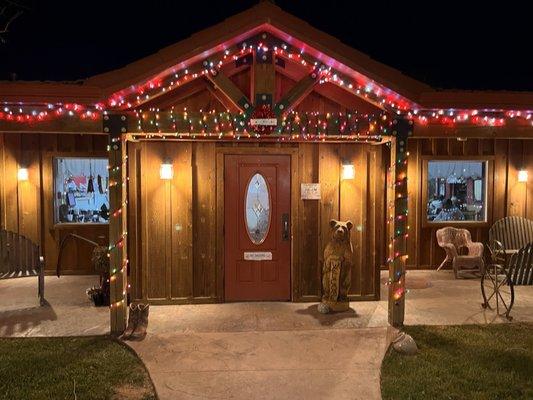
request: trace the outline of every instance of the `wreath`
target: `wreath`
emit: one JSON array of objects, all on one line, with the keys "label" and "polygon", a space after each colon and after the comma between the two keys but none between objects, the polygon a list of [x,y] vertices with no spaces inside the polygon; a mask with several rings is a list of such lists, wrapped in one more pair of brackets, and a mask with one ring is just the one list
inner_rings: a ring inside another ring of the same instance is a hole
[{"label": "wreath", "polygon": [[[275,119],[276,115],[272,109],[271,104],[262,104],[254,109],[250,117],[250,120],[257,119]],[[251,124],[251,120],[249,123],[250,129],[257,133],[262,134],[270,134],[274,129],[277,125],[265,125]]]}]

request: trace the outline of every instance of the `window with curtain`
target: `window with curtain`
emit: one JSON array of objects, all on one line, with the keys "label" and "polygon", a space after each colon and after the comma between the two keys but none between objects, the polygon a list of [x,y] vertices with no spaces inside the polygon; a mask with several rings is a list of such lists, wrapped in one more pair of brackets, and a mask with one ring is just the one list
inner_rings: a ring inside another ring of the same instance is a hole
[{"label": "window with curtain", "polygon": [[486,222],[486,192],[487,184],[486,180],[487,162],[472,160],[429,160],[427,170],[427,220],[433,222],[460,221],[481,222]]},{"label": "window with curtain", "polygon": [[54,187],[55,199],[54,206],[56,223],[107,223],[109,218],[109,198],[108,191],[109,187],[108,162],[107,158],[87,158],[59,157],[54,159]]}]

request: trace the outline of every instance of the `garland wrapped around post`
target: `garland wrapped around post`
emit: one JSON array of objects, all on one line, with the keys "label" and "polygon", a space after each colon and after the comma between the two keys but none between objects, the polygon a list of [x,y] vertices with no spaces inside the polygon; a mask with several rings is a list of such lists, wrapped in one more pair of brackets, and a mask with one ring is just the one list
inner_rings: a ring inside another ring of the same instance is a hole
[{"label": "garland wrapped around post", "polygon": [[127,118],[125,114],[103,115],[103,131],[109,135],[109,143],[108,147],[109,157],[109,199],[110,209],[109,232],[109,244],[108,253],[110,264],[110,318],[111,334],[118,335],[124,331],[126,326],[127,292],[127,268],[128,264],[127,253],[127,232],[126,207],[127,171],[126,164],[127,160],[126,151],[126,145],[123,139],[127,131]]},{"label": "garland wrapped around post", "polygon": [[405,308],[405,275],[407,255],[408,221],[408,204],[407,173],[408,161],[407,142],[408,136],[412,134],[412,122],[405,119],[395,119],[392,129],[390,179],[388,231],[389,235],[389,256],[388,260],[389,268],[389,322],[392,326],[399,327],[403,325]]}]

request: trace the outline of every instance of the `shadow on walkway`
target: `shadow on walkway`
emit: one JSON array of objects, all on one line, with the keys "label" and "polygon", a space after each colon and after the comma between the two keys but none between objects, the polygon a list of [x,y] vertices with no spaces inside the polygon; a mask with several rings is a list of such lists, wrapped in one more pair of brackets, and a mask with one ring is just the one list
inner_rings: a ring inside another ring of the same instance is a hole
[{"label": "shadow on walkway", "polygon": [[2,321],[0,328],[0,336],[12,336],[22,332],[29,332],[42,323],[46,321],[53,321],[57,320],[57,315],[52,306],[47,301],[46,305],[13,310],[5,311],[0,312],[0,321]]},{"label": "shadow on walkway", "polygon": [[351,308],[347,311],[335,313],[325,314],[318,312],[318,304],[313,304],[308,307],[304,309],[299,309],[295,312],[302,315],[309,315],[313,317],[323,326],[330,326],[341,320],[359,318],[359,317],[355,310]]}]

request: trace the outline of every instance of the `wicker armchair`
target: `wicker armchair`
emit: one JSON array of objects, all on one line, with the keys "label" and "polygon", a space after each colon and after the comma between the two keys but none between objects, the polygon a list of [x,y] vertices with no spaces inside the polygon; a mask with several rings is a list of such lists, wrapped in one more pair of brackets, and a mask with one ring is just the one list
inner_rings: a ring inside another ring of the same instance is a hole
[{"label": "wicker armchair", "polygon": [[446,257],[437,269],[439,270],[446,265],[451,264],[453,268],[456,279],[460,273],[464,270],[471,272],[477,272],[482,273],[484,269],[483,255],[484,247],[482,243],[476,242],[472,242],[469,230],[450,227],[447,227],[437,230],[436,234],[438,245],[446,251]]}]

